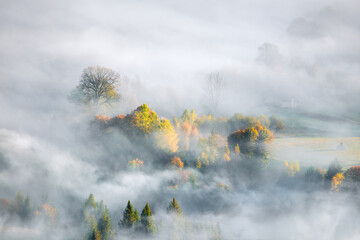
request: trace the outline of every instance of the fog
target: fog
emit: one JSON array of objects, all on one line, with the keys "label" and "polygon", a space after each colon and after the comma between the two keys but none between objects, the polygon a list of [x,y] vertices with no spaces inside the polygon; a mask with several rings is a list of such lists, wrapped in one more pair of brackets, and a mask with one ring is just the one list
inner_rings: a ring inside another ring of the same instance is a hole
[{"label": "fog", "polygon": [[[45,193],[58,211],[58,223],[49,239],[83,238],[83,231],[78,223],[82,205],[91,192],[97,201],[103,200],[110,212],[117,239],[131,238],[119,232],[118,224],[128,200],[140,211],[148,201],[159,229],[155,239],[169,239],[176,223],[165,211],[174,196],[183,210],[185,220],[206,230],[186,230],[182,239],[213,239],[214,225],[224,239],[358,239],[360,235],[356,223],[360,216],[358,192],[343,192],[303,190],[304,183],[300,176],[284,184],[282,162],[273,164],[276,159],[270,159],[270,170],[264,172],[256,181],[242,172],[240,165],[234,164],[224,169],[219,165],[208,172],[186,166],[186,172],[196,177],[197,187],[184,180],[182,173],[160,165],[164,155],[152,152],[120,131],[111,129],[111,134],[104,134],[93,125],[94,112],[86,111],[69,100],[70,93],[78,85],[83,69],[89,66],[105,66],[120,73],[120,101],[99,113],[113,117],[119,114],[128,114],[145,102],[161,117],[170,119],[181,116],[185,108],[195,109],[198,115],[211,113],[215,117],[230,117],[237,113],[255,116],[262,114],[279,116],[285,122],[283,137],[298,131],[296,117],[301,129],[315,130],[323,136],[340,137],[359,137],[360,53],[360,2],[351,0],[339,1],[215,1],[79,1],[18,0],[0,2],[0,197],[12,201],[18,191],[29,195],[37,206]],[[27,227],[33,231],[26,238],[22,230],[9,232],[2,230],[10,226],[9,222],[21,222],[5,214],[0,216],[0,233],[10,239],[47,239],[48,231],[45,223],[39,222]],[[332,160],[329,155],[310,151],[305,147],[280,149],[277,155],[308,159],[302,168],[306,168],[311,157],[326,169]],[[209,100],[206,90],[208,74],[218,71],[225,82],[216,109]],[[129,170],[126,163],[136,157],[144,161],[144,168],[140,170]],[[195,161],[201,152],[195,143],[191,148]],[[344,162],[347,168],[359,162],[351,156],[351,163]],[[211,129],[206,129],[201,136],[207,138]],[[231,190],[219,187],[219,183],[230,186]]]}]

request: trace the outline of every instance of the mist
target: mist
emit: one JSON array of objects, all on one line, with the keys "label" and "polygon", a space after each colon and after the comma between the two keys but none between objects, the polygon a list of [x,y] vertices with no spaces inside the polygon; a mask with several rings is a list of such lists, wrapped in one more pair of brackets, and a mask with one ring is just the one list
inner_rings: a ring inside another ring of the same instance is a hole
[{"label": "mist", "polygon": [[[68,1],[20,1],[0,2],[0,181],[0,239],[88,239],[88,228],[83,219],[86,198],[93,194],[97,203],[103,200],[110,214],[115,239],[352,239],[359,239],[360,233],[356,224],[360,216],[358,182],[347,171],[359,165],[360,104],[360,31],[359,2],[350,0],[342,1],[202,1]],[[75,103],[70,96],[79,84],[82,74],[88,66],[102,66],[119,73],[118,100],[109,106],[98,109]],[[125,231],[119,225],[128,199],[140,213],[147,202],[150,206],[158,232],[152,236]],[[158,117],[159,129],[165,118],[169,120],[174,138],[161,139],[160,130],[139,131],[132,121],[145,103]],[[230,136],[238,131],[251,128],[258,132],[270,130],[266,140],[243,145],[231,142]],[[19,191],[31,198],[34,219],[27,222],[16,212],[15,199]],[[180,219],[166,210],[174,197],[184,213]],[[56,209],[56,218],[45,218],[44,205]],[[211,89],[210,75],[218,74],[220,86]],[[335,163],[341,164],[341,169],[329,178],[327,174]],[[322,176],[316,181],[310,176],[311,166]],[[187,116],[185,109],[194,110],[195,118]],[[341,174],[344,180],[337,184],[336,174]],[[280,129],[276,123],[278,118],[285,125]],[[172,164],[178,156],[182,165]],[[269,123],[260,122],[264,114]]]}]

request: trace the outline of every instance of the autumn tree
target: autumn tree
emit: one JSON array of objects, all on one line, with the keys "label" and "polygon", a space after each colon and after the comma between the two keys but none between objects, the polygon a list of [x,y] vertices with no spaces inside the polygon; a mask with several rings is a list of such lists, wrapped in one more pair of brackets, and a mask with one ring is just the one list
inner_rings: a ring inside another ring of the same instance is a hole
[{"label": "autumn tree", "polygon": [[97,112],[101,106],[106,105],[111,106],[112,104],[120,99],[120,96],[116,90],[119,85],[120,75],[116,72],[110,69],[104,67],[96,66],[91,66],[84,69],[80,78],[80,82],[76,89],[71,92],[70,99],[74,102],[83,105],[94,107],[95,111]]},{"label": "autumn tree", "polygon": [[330,165],[328,168],[327,172],[326,170],[325,178],[330,181],[332,181],[334,176],[338,173],[342,173],[342,166],[338,161],[336,158]]},{"label": "autumn tree", "polygon": [[155,111],[151,110],[148,106],[147,104],[143,104],[137,108],[133,113],[125,117],[130,122],[131,126],[132,126],[140,130],[144,133],[150,134],[152,132],[157,128],[160,122],[159,118]]},{"label": "autumn tree", "polygon": [[169,207],[167,208],[167,212],[170,213],[175,213],[179,215],[182,215],[183,214],[180,206],[176,201],[174,197],[173,200],[169,203]]},{"label": "autumn tree", "polygon": [[164,150],[168,152],[176,152],[178,148],[178,145],[179,139],[177,134],[170,122],[170,121],[166,119],[162,119],[158,125],[156,129],[153,134],[153,137],[155,141],[155,145],[159,148]]},{"label": "autumn tree", "polygon": [[140,221],[142,226],[143,231],[147,234],[155,234],[157,230],[156,227],[153,217],[152,211],[151,211],[148,203],[146,203],[146,204],[143,210],[142,209],[141,217]]},{"label": "autumn tree", "polygon": [[175,156],[171,158],[170,167],[175,168],[182,169],[184,165],[180,158],[176,156]]},{"label": "autumn tree", "polygon": [[223,147],[222,158],[225,162],[229,162],[231,160],[230,155],[230,151],[227,145],[226,145]]}]

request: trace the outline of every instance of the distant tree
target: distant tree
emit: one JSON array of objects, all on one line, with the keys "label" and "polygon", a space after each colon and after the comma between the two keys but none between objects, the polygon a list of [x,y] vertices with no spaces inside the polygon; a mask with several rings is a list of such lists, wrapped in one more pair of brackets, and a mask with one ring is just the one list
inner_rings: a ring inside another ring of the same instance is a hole
[{"label": "distant tree", "polygon": [[317,169],[313,167],[308,167],[305,173],[306,181],[309,183],[321,183],[324,177],[322,173]]},{"label": "distant tree", "polygon": [[196,166],[199,170],[202,166],[201,158],[199,157],[196,163]]},{"label": "distant tree", "polygon": [[176,156],[175,156],[171,158],[170,167],[175,168],[177,168],[182,169],[184,165],[180,158]]},{"label": "distant tree", "polygon": [[190,120],[190,113],[188,109],[185,109],[185,110],[182,115],[181,118],[183,122],[184,120],[184,122],[188,120]]},{"label": "distant tree", "polygon": [[82,209],[82,213],[83,221],[89,225],[90,224],[92,224],[92,218],[95,216],[97,216],[98,210],[98,206],[96,202],[93,194],[90,194],[88,198],[85,202]]},{"label": "distant tree", "polygon": [[138,128],[140,130],[144,133],[150,134],[152,132],[157,128],[160,122],[159,118],[155,111],[151,110],[148,106],[147,104],[143,104],[137,108],[134,112],[126,117],[130,122],[130,124],[134,127]]},{"label": "distant tree", "polygon": [[342,184],[343,178],[344,178],[342,174],[343,173],[336,173],[336,174],[333,178],[331,184],[331,188],[332,190],[337,192],[340,191],[340,187]]},{"label": "distant tree", "polygon": [[236,144],[235,149],[235,154],[239,155],[240,157],[240,151],[239,144]]},{"label": "distant tree", "polygon": [[169,203],[169,207],[167,208],[167,212],[170,213],[175,213],[179,215],[182,215],[183,214],[180,206],[176,201],[174,197],[173,200]]},{"label": "distant tree", "polygon": [[223,148],[222,159],[227,162],[229,162],[231,160],[230,155],[230,151],[227,145],[226,144]]},{"label": "distant tree", "polygon": [[360,182],[360,166],[355,166],[351,167],[344,172],[344,175],[345,179],[353,182]]},{"label": "distant tree", "polygon": [[102,238],[102,240],[107,240],[114,239],[115,233],[113,229],[111,224],[111,220],[110,215],[108,211],[105,206],[105,209],[102,216],[99,220],[98,225],[98,230],[100,231]]},{"label": "distant tree", "polygon": [[31,205],[30,197],[27,195],[26,199],[25,197],[24,205],[22,213],[22,219],[25,221],[30,221],[32,217],[33,213],[33,209]]},{"label": "distant tree", "polygon": [[24,197],[22,193],[20,192],[22,191],[18,191],[18,192],[13,203],[13,209],[15,213],[19,216],[21,216],[23,212],[24,206]]},{"label": "distant tree", "polygon": [[153,135],[155,144],[158,148],[162,149],[168,152],[172,152],[172,153],[177,151],[179,139],[177,134],[170,122],[170,121],[166,119],[162,119],[157,127],[156,131],[154,131]]},{"label": "distant tree", "polygon": [[223,94],[225,87],[225,81],[222,75],[218,72],[212,72],[206,76],[205,87],[204,85],[205,95],[206,96],[210,109],[208,110],[216,111],[221,100],[223,96]]},{"label": "distant tree", "polygon": [[328,168],[327,172],[326,170],[325,178],[330,181],[332,181],[334,176],[338,173],[342,173],[342,166],[338,161],[336,158],[330,165]]},{"label": "distant tree", "polygon": [[196,110],[191,110],[190,115],[190,116],[189,120],[192,125],[197,119],[197,115],[195,111]]},{"label": "distant tree", "polygon": [[270,129],[276,132],[281,131],[283,128],[284,130],[284,125],[282,121],[278,118],[274,116],[271,116],[270,119]]},{"label": "distant tree", "polygon": [[261,115],[258,116],[257,119],[259,122],[261,126],[269,128],[271,123],[268,117],[261,114]]},{"label": "distant tree", "polygon": [[129,199],[127,206],[124,211],[123,214],[123,218],[124,219],[120,220],[119,225],[121,228],[129,229],[133,227],[136,222],[136,218],[133,209],[133,205],[132,207],[131,203]]},{"label": "distant tree", "polygon": [[153,215],[148,203],[147,202],[141,214],[141,219],[140,221],[143,229],[146,234],[155,234],[157,230],[156,227],[155,223],[153,219]]},{"label": "distant tree", "polygon": [[104,67],[96,66],[91,66],[84,69],[80,79],[80,82],[76,89],[71,92],[70,98],[73,102],[94,107],[97,112],[102,105],[110,105],[119,100],[120,97],[116,90],[119,84],[120,76],[119,74],[112,70]]}]

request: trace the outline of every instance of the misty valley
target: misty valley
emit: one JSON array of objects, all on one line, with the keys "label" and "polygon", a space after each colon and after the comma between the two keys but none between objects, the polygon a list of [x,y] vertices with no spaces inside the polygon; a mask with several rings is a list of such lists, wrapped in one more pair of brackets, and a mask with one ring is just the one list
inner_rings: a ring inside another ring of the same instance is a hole
[{"label": "misty valley", "polygon": [[161,0],[133,1],[128,0],[78,1],[20,0],[0,2],[0,240],[286,240],[313,240],[360,240],[360,13],[360,1],[352,0],[272,0],[268,1],[206,0],[181,1]]}]

